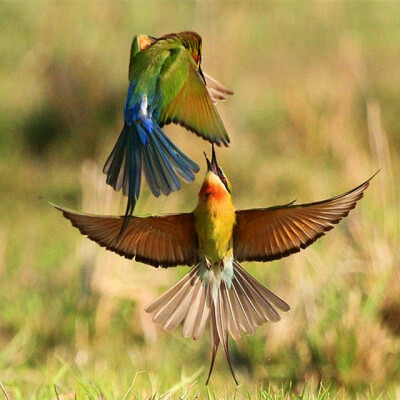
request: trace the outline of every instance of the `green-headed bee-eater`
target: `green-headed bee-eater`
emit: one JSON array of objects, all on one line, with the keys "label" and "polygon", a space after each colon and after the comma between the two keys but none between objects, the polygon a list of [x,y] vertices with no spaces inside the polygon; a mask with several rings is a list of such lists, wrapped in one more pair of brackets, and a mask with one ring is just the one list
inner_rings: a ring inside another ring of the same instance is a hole
[{"label": "green-headed bee-eater", "polygon": [[207,321],[210,320],[212,339],[212,359],[207,384],[210,378],[218,346],[222,344],[232,374],[237,384],[230,359],[228,344],[228,333],[235,340],[240,339],[243,331],[248,334],[254,333],[255,327],[267,321],[277,322],[281,318],[276,310],[288,311],[290,306],[258,282],[241,267],[240,262],[249,261],[271,261],[285,257],[304,249],[332,228],[356,206],[357,201],[361,199],[372,178],[350,191],[327,200],[306,204],[296,205],[292,202],[285,205],[259,209],[235,210],[231,196],[231,186],[217,162],[214,151],[211,162],[207,159],[208,169],[199,194],[198,204],[192,213],[145,217],[131,216],[129,225],[117,241],[125,217],[87,215],[73,212],[56,206],[81,232],[100,245],[125,257],[157,267],[170,267],[180,265],[194,266],[190,272],[168,291],[146,308],[147,312],[154,313],[153,321],[161,324],[164,329],[171,331],[183,322],[182,337],[198,339],[203,335]]},{"label": "green-headed bee-eater", "polygon": [[157,197],[162,193],[167,195],[182,188],[178,175],[188,182],[192,182],[199,167],[181,151],[161,129],[165,124],[174,123],[181,125],[212,143],[228,145],[229,138],[214,104],[218,100],[224,100],[231,91],[210,77],[205,77],[201,69],[202,52],[202,38],[195,32],[182,32],[165,35],[159,38],[142,35],[135,37],[132,44],[129,71],[129,86],[124,111],[124,124],[121,134],[105,164],[104,171],[107,175],[107,183],[117,190],[122,189],[128,200],[124,229],[135,207],[140,192],[142,169],[152,193]]},{"label": "green-headed bee-eater", "polygon": [[[228,95],[233,95],[233,91],[228,88],[210,76],[200,69],[200,73],[205,81],[207,90],[214,104],[220,101],[226,100]],[[142,34],[134,37],[131,46],[130,60],[129,69],[129,80],[130,82],[133,73],[132,70],[134,67],[133,59],[139,52],[145,50],[159,39],[148,35]]]}]

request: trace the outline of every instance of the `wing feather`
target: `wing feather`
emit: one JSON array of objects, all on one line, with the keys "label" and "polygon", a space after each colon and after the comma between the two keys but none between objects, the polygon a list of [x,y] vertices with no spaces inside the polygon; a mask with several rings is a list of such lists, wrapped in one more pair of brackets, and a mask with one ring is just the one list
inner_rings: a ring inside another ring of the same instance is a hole
[{"label": "wing feather", "polygon": [[228,88],[207,74],[203,73],[206,83],[207,89],[214,104],[218,101],[222,101],[226,100],[228,95],[234,95],[233,91]]},{"label": "wing feather", "polygon": [[191,213],[171,215],[143,217],[131,217],[127,228],[119,238],[119,234],[125,217],[91,215],[71,211],[52,204],[56,208],[62,212],[65,218],[69,219],[74,227],[78,228],[80,232],[103,247],[129,259],[134,259],[156,267],[167,267],[181,265],[187,265],[192,266],[198,262],[198,240],[194,225],[194,218]]},{"label": "wing feather", "polygon": [[[194,61],[188,52],[182,47],[172,50],[174,55],[167,59],[163,68],[161,69],[158,80],[158,92],[163,94],[165,100],[163,110],[157,122],[162,126],[172,122],[180,125],[209,141],[213,143],[228,145],[229,138],[221,119],[214,105],[205,83]],[[172,94],[171,90],[172,86],[174,89]]]},{"label": "wing feather", "polygon": [[346,217],[363,195],[374,175],[361,185],[341,195],[323,201],[299,205],[291,203],[285,205],[263,209],[242,210],[236,211],[237,218],[233,236],[234,240],[234,256],[237,261],[269,261],[282,258],[299,251],[305,248],[334,227],[342,218]]}]

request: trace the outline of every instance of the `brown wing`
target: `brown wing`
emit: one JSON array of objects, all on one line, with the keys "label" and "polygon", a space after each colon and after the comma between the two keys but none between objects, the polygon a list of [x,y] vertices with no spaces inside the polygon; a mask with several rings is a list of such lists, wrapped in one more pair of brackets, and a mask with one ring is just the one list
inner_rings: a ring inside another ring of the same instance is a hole
[{"label": "brown wing", "polygon": [[234,257],[239,261],[269,261],[282,258],[297,252],[311,244],[330,230],[356,206],[357,201],[363,197],[363,193],[369,185],[371,178],[352,190],[343,194],[324,201],[299,205],[290,204],[264,209],[241,210],[236,212],[237,220],[234,232]]},{"label": "brown wing", "polygon": [[101,246],[129,259],[133,259],[157,267],[168,267],[180,265],[194,265],[199,261],[197,236],[194,226],[194,219],[192,213],[172,215],[143,217],[131,217],[129,224],[123,234],[119,237],[120,232],[124,219],[123,217],[90,215],[78,213],[53,205],[63,213],[64,217],[70,220],[73,226],[79,229],[82,234],[87,236]]}]

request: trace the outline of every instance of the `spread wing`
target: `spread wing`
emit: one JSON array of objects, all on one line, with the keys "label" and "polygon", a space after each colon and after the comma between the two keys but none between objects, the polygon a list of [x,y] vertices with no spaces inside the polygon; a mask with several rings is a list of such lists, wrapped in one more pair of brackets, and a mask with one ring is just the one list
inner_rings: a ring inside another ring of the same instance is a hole
[{"label": "spread wing", "polygon": [[[158,91],[166,100],[158,122],[161,126],[172,122],[183,126],[212,143],[228,145],[229,139],[227,133],[203,79],[193,59],[182,46],[171,51],[171,54],[165,62],[159,76],[158,83]],[[221,93],[221,86],[213,85],[218,87],[213,91]]]},{"label": "spread wing", "polygon": [[78,228],[82,234],[87,236],[101,246],[129,259],[133,259],[157,267],[168,267],[180,265],[187,265],[191,266],[198,262],[198,247],[197,236],[194,225],[194,219],[191,213],[161,216],[139,217],[131,217],[127,227],[119,238],[119,234],[125,217],[91,215],[73,212],[53,204],[52,205],[62,212],[65,218],[69,219],[74,227]]},{"label": "spread wing", "polygon": [[307,247],[330,230],[356,206],[357,201],[363,197],[363,192],[368,188],[371,178],[364,183],[348,192],[330,199],[313,203],[298,205],[291,204],[263,209],[241,210],[237,211],[237,220],[234,232],[234,256],[239,261],[269,261],[285,257]]}]

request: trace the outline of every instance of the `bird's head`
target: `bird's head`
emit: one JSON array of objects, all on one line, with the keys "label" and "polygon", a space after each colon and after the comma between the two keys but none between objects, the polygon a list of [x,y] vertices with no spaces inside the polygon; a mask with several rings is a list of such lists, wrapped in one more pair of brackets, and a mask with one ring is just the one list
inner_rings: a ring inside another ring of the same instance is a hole
[{"label": "bird's head", "polygon": [[220,198],[225,197],[231,197],[232,188],[230,183],[223,171],[220,167],[217,162],[214,146],[212,148],[212,157],[211,161],[208,159],[206,153],[205,156],[207,164],[207,172],[204,179],[199,195],[200,196]]},{"label": "bird's head", "polygon": [[198,69],[200,70],[200,66],[202,59],[202,39],[200,35],[194,32],[190,31],[186,31],[178,34],[181,39],[183,46],[188,50],[195,62]]},{"label": "bird's head", "polygon": [[[202,53],[202,39],[200,35],[195,32],[191,31],[183,31],[183,32],[167,34],[157,39],[152,37],[146,37],[142,38],[144,45],[148,47],[148,44],[146,44],[146,40],[149,38],[151,42],[150,45],[157,41],[167,41],[173,43],[180,42],[183,46],[189,53],[192,57],[195,63],[196,67],[202,78],[205,84],[205,78],[201,69]],[[144,34],[140,36],[145,36]]]},{"label": "bird's head", "polygon": [[167,34],[159,38],[143,34],[134,37],[131,48],[131,58],[140,52],[145,50],[153,44],[160,41],[174,41],[179,40],[182,44],[189,52],[195,62],[197,69],[201,70],[200,66],[202,59],[202,39],[200,35],[194,32],[190,31],[183,31],[185,32]]}]

